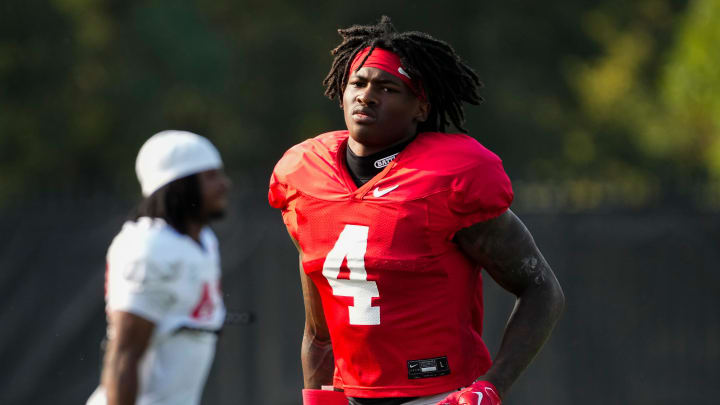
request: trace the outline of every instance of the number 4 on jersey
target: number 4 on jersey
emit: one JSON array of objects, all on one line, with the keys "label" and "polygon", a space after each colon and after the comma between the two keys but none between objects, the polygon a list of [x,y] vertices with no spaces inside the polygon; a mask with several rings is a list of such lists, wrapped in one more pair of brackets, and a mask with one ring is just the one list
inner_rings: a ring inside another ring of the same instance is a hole
[{"label": "number 4 on jersey", "polygon": [[[379,297],[379,292],[375,281],[368,281],[364,260],[367,247],[368,233],[369,228],[365,226],[353,225],[346,225],[332,249],[327,255],[324,262],[322,275],[328,280],[334,295],[354,297],[354,305],[349,306],[349,324],[354,325],[380,325],[380,307],[370,305],[373,297]],[[347,266],[350,271],[348,279],[338,279],[342,263],[347,257]]]}]

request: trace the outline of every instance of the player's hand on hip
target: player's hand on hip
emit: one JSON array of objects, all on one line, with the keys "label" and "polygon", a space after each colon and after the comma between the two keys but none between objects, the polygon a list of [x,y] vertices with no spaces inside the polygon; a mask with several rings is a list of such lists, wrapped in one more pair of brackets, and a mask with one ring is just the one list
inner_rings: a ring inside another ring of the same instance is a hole
[{"label": "player's hand on hip", "polygon": [[493,384],[487,381],[477,381],[471,385],[450,395],[438,403],[437,405],[501,405],[502,402]]}]

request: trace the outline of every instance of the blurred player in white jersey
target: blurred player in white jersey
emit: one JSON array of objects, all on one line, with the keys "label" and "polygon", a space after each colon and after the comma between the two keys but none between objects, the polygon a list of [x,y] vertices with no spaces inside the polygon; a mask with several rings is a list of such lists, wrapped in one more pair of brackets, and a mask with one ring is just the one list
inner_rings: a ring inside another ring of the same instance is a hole
[{"label": "blurred player in white jersey", "polygon": [[199,403],[214,355],[217,337],[226,315],[220,288],[220,263],[216,236],[207,225],[225,213],[230,182],[222,170],[222,161],[216,148],[204,137],[184,131],[163,131],[151,137],[141,148],[136,161],[136,170],[144,198],[138,206],[133,219],[125,223],[107,251],[106,310],[108,318],[108,339],[100,385],[87,401],[88,405],[153,404],[193,405]]}]

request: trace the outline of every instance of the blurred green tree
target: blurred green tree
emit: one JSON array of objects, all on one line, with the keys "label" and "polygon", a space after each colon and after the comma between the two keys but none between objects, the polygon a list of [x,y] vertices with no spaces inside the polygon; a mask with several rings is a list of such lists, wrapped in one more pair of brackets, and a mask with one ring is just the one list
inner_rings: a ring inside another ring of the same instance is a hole
[{"label": "blurred green tree", "polygon": [[659,97],[666,123],[652,132],[643,133],[645,142],[654,153],[666,158],[674,158],[702,164],[711,178],[720,181],[720,69],[720,53],[717,48],[720,43],[720,2],[711,0],[696,0],[682,20],[674,44],[664,68]]},{"label": "blurred green tree", "polygon": [[635,205],[647,204],[662,186],[720,178],[720,79],[713,67],[718,57],[711,48],[719,39],[720,3],[712,0],[640,0],[630,3],[622,1],[560,0],[551,4],[451,2],[440,8],[431,0],[388,2],[375,0],[349,5],[325,0],[306,4],[288,1],[158,1],[31,0],[3,2],[0,6],[0,202],[45,191],[85,194],[94,190],[122,195],[139,195],[132,173],[136,150],[150,134],[166,128],[188,129],[208,136],[221,148],[230,172],[253,172],[262,183],[282,152],[295,142],[344,125],[336,104],[323,98],[321,82],[329,67],[329,52],[339,41],[335,29],[390,14],[399,30],[424,30],[453,44],[486,83],[484,105],[466,108],[470,133],[499,154],[518,186],[557,202],[552,190],[531,185],[540,182],[561,184],[561,196],[580,208],[596,205],[605,194],[633,196]]},{"label": "blurred green tree", "polygon": [[605,49],[600,56],[589,59],[575,59],[568,71],[579,101],[575,120],[567,120],[574,124],[565,131],[567,161],[576,165],[578,172],[587,170],[590,175],[611,178],[635,177],[662,185],[680,194],[696,193],[698,184],[720,180],[720,75],[713,67],[720,59],[714,48],[720,39],[720,3],[713,0],[695,0],[685,9],[683,3],[665,0],[645,0],[627,4],[627,9],[620,12],[614,3],[597,8],[585,14],[587,33]]}]

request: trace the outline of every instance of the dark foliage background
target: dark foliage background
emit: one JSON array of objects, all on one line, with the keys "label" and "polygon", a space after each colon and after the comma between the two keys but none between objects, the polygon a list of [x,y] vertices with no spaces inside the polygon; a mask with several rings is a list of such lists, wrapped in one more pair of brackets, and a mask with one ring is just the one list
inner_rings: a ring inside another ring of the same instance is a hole
[{"label": "dark foliage background", "polygon": [[[483,79],[485,104],[466,109],[469,133],[502,157],[516,189],[515,209],[526,222],[565,287],[569,307],[551,341],[505,401],[509,404],[626,404],[715,403],[719,390],[720,331],[718,261],[720,237],[720,53],[720,3],[716,0],[558,1],[550,2],[380,1],[350,2],[230,1],[173,1],[11,0],[0,3],[0,326],[0,403],[14,404],[82,403],[98,382],[99,342],[104,332],[102,292],[105,249],[139,195],[133,164],[139,146],[153,133],[170,128],[191,130],[209,137],[221,151],[234,184],[232,213],[216,227],[222,244],[225,298],[231,311],[255,314],[255,323],[229,326],[223,335],[203,403],[211,404],[250,403],[297,404],[301,382],[299,360],[302,313],[295,254],[277,214],[266,205],[266,182],[274,164],[288,147],[315,134],[344,126],[336,102],[325,99],[321,83],[330,66],[330,51],[338,42],[337,28],[374,21],[386,13],[400,30],[422,30],[451,43]],[[495,350],[513,299],[488,281],[486,339]]]}]

